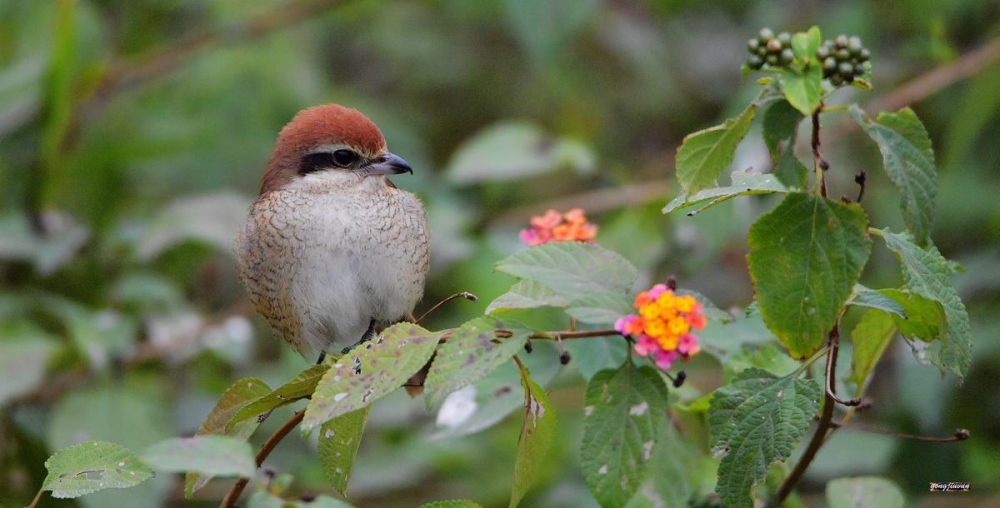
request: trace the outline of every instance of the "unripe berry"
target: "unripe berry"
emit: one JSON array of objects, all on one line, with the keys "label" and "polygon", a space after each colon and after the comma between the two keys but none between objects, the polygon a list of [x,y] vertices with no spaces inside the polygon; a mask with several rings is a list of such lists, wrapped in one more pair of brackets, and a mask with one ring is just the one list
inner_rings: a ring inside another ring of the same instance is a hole
[{"label": "unripe berry", "polygon": [[749,68],[753,70],[758,70],[764,65],[764,61],[761,57],[756,55],[752,55],[747,61],[746,63]]},{"label": "unripe berry", "polygon": [[789,65],[794,59],[794,53],[791,49],[785,48],[781,53],[779,59],[782,65],[785,66]]},{"label": "unripe berry", "polygon": [[847,48],[852,56],[858,56],[863,48],[862,40],[857,36],[851,36],[849,39]]},{"label": "unripe berry", "polygon": [[854,73],[854,66],[848,62],[844,62],[839,64],[837,68],[838,74],[840,74],[844,79],[848,80],[853,77]]},{"label": "unripe berry", "polygon": [[870,51],[866,48],[862,48],[859,53],[858,56],[858,61],[863,63],[864,62],[868,61],[870,58]]},{"label": "unripe berry", "polygon": [[792,37],[790,33],[786,32],[782,32],[776,37],[783,47],[790,47]]},{"label": "unripe berry", "polygon": [[779,59],[778,55],[774,54],[768,54],[765,59],[766,63],[767,63],[772,66],[776,66],[778,64],[779,60]]},{"label": "unripe berry", "polygon": [[830,82],[834,86],[839,86],[843,84],[844,83],[844,79],[838,74],[834,74],[829,77]]},{"label": "unripe berry", "polygon": [[846,49],[838,49],[835,53],[837,60],[842,62],[850,59],[850,52]]},{"label": "unripe berry", "polygon": [[747,45],[748,51],[752,54],[756,54],[756,52],[760,46],[759,40],[755,38],[748,40]]},{"label": "unripe berry", "polygon": [[837,68],[837,60],[833,57],[827,57],[823,62],[823,68],[824,72],[828,74],[832,74]]},{"label": "unripe berry", "polygon": [[767,51],[770,53],[777,54],[782,50],[782,46],[781,42],[777,39],[772,38],[766,42]]},{"label": "unripe berry", "polygon": [[763,43],[770,39],[774,38],[774,32],[770,29],[765,27],[761,29],[759,33],[759,37]]},{"label": "unripe berry", "polygon": [[818,59],[822,61],[826,59],[830,54],[830,48],[824,45],[817,49],[816,55]]},{"label": "unripe berry", "polygon": [[835,46],[839,49],[843,49],[847,48],[849,40],[847,36],[843,34],[838,35],[834,41]]}]

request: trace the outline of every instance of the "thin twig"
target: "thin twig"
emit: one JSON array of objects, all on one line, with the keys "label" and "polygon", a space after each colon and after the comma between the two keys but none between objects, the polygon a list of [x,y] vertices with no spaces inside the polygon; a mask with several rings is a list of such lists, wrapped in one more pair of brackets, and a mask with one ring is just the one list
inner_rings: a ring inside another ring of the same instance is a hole
[{"label": "thin twig", "polygon": [[[304,417],[305,409],[294,413],[292,417],[287,421],[267,439],[256,456],[256,463],[257,467],[261,467],[264,461],[282,439],[302,421]],[[220,504],[220,508],[231,508],[239,497],[249,481],[247,478],[241,478],[236,482],[232,488],[224,498]]]},{"label": "thin twig", "polygon": [[414,324],[420,323],[425,318],[444,304],[456,298],[464,298],[473,302],[478,302],[478,297],[472,293],[466,292],[461,292],[452,295],[440,301],[424,313],[418,318],[414,320]]},{"label": "thin twig", "polygon": [[[802,456],[790,474],[784,481],[768,504],[769,507],[774,508],[781,506],[801,478],[821,447],[829,430],[833,427],[832,422],[835,401],[834,400],[835,395],[829,390],[825,390],[823,408],[816,430]],[[836,371],[836,365],[839,346],[839,323],[833,327],[828,336],[828,354],[825,374],[826,378],[825,385],[830,386],[830,381]]]},{"label": "thin twig", "polygon": [[821,103],[811,115],[812,123],[812,128],[811,145],[814,162],[814,173],[817,180],[817,185],[820,189],[820,195],[825,198],[827,195],[827,188],[825,178],[825,173],[829,168],[828,162],[823,158],[820,137],[820,114],[823,109],[823,104]]},{"label": "thin twig", "polygon": [[831,426],[837,428],[841,428],[877,434],[904,439],[928,442],[955,442],[967,440],[971,435],[967,429],[957,429],[953,434],[944,437],[938,436],[925,436],[895,432],[856,424],[849,424],[845,422],[831,422]]}]

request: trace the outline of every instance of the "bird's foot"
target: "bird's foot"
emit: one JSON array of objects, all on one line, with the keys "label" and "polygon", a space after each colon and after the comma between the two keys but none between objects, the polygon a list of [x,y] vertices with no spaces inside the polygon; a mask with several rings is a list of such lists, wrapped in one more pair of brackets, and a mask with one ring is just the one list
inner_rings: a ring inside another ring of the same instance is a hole
[{"label": "bird's foot", "polygon": [[347,347],[343,348],[342,354],[348,354],[352,350],[357,347],[373,339],[376,335],[375,328],[376,323],[374,317],[370,321],[369,327],[359,340],[355,343]]}]

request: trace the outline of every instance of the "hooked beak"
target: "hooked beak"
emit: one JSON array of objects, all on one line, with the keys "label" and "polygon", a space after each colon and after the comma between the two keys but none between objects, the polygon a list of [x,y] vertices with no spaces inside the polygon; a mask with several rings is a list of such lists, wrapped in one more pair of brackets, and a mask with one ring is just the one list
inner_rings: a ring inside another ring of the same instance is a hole
[{"label": "hooked beak", "polygon": [[366,172],[371,175],[391,175],[405,173],[413,173],[411,166],[404,160],[395,154],[389,153],[385,153],[376,159],[366,168]]}]

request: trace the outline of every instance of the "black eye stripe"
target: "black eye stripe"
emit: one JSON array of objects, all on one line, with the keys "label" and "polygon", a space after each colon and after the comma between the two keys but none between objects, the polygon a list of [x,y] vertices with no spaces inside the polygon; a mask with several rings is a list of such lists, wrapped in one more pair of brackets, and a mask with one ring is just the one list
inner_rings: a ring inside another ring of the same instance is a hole
[{"label": "black eye stripe", "polygon": [[336,166],[332,153],[326,152],[318,152],[316,153],[306,154],[301,158],[299,170],[299,174],[304,175],[318,171],[331,168]]}]

